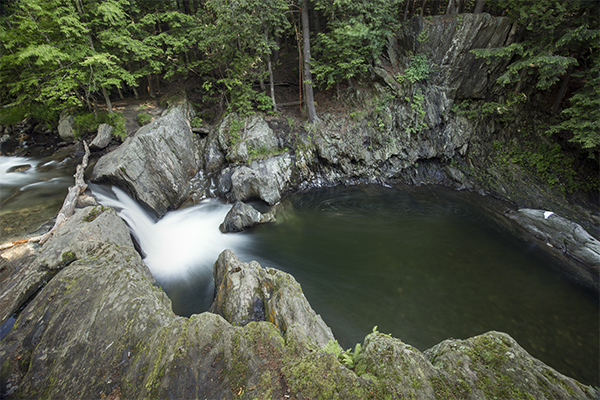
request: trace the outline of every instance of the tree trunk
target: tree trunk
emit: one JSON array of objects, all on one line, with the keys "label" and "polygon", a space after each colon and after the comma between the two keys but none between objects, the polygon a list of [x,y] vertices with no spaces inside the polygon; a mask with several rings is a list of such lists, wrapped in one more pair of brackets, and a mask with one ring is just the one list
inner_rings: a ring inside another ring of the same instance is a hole
[{"label": "tree trunk", "polygon": [[306,103],[310,122],[314,122],[316,119],[316,114],[312,84],[312,77],[310,69],[310,58],[311,60],[310,49],[309,24],[308,7],[308,0],[303,0],[302,5],[302,15],[303,45],[304,49],[303,53],[304,59],[304,82]]},{"label": "tree trunk", "polygon": [[104,97],[107,107],[109,114],[113,114],[112,104],[107,91],[105,87],[102,87],[102,93]]},{"label": "tree trunk", "polygon": [[410,2],[410,0],[406,0],[406,4],[403,19],[403,21],[406,21],[408,17],[408,13]]},{"label": "tree trunk", "polygon": [[421,5],[420,16],[422,17],[424,16],[424,12],[425,6],[427,0],[423,0]]},{"label": "tree trunk", "polygon": [[313,12],[313,22],[314,26],[315,34],[317,34],[322,31],[321,30],[319,14],[318,10],[314,9]]},{"label": "tree trunk", "polygon": [[446,10],[446,14],[455,14],[457,11],[456,4],[455,0],[449,0],[448,5]]},{"label": "tree trunk", "polygon": [[273,111],[277,113],[277,108],[274,89],[274,79],[272,69],[271,58],[269,54],[267,62],[269,72],[270,86],[270,92],[273,105]]},{"label": "tree trunk", "polygon": [[440,2],[442,0],[434,0],[433,5],[432,14],[430,15],[436,15],[438,11]]},{"label": "tree trunk", "polygon": [[148,91],[149,95],[153,98],[155,97],[153,85],[152,78],[151,74],[147,74],[148,87]]},{"label": "tree trunk", "polygon": [[485,0],[477,0],[477,2],[475,8],[473,12],[475,14],[481,13],[483,12]]},{"label": "tree trunk", "polygon": [[461,14],[465,12],[465,0],[454,0],[456,1],[456,5],[457,13]]},{"label": "tree trunk", "polygon": [[[277,108],[275,99],[274,84],[274,80],[272,68],[271,58],[271,54],[269,52],[267,55],[267,65],[269,77],[270,90],[271,98],[273,106],[273,111],[276,112]],[[268,42],[269,34],[268,29],[265,25],[264,29],[265,33],[265,42]]]},{"label": "tree trunk", "polygon": [[553,105],[552,110],[553,113],[556,114],[559,112],[562,101],[567,91],[569,85],[571,73],[569,70],[565,76],[562,83],[561,87],[557,95],[557,97]]}]

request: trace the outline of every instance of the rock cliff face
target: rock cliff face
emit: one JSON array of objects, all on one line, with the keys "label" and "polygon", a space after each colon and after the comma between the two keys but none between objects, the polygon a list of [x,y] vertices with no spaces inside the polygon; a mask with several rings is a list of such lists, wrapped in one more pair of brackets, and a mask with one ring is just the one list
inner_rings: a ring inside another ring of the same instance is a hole
[{"label": "rock cliff face", "polygon": [[[89,207],[78,211],[59,230],[33,262],[51,267],[61,265],[58,272],[20,313],[12,330],[0,343],[0,391],[2,398],[199,398],[218,399],[241,398],[343,398],[350,399],[411,398],[428,399],[445,398],[488,399],[493,398],[550,399],[559,398],[592,399],[598,395],[596,391],[560,374],[529,355],[508,335],[492,332],[463,341],[448,340],[423,353],[387,335],[375,332],[366,337],[363,347],[340,358],[323,350],[333,348],[332,333],[306,301],[299,285],[292,277],[282,272],[242,262],[229,250],[220,255],[214,270],[218,290],[213,309],[224,316],[208,312],[186,318],[174,315],[168,298],[154,280],[131,243],[126,226],[111,209]],[[64,265],[65,253],[70,261]]]}]

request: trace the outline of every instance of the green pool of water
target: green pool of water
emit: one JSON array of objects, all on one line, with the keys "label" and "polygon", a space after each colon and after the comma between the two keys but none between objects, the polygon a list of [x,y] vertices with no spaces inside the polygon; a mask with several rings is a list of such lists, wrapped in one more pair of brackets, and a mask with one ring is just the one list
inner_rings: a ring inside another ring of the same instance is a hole
[{"label": "green pool of water", "polygon": [[251,231],[251,249],[242,257],[256,259],[264,266],[276,267],[292,274],[301,284],[309,302],[331,328],[343,347],[348,348],[359,342],[377,325],[380,332],[389,333],[423,351],[447,338],[465,338],[492,330],[508,332],[529,352],[561,372],[588,384],[598,385],[599,367],[599,308],[597,298],[571,282],[561,271],[561,265],[534,245],[518,239],[497,222],[507,205],[481,196],[434,187],[414,188],[353,187],[324,189],[294,196],[288,201],[275,224],[263,225]]}]

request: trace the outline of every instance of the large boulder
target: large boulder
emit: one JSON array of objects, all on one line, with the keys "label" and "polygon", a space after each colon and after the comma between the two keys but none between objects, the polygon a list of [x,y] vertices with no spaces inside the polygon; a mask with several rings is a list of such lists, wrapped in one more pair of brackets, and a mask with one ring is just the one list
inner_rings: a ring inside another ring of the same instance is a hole
[{"label": "large boulder", "polygon": [[227,214],[223,222],[219,228],[222,233],[229,233],[240,232],[259,224],[275,221],[275,217],[273,212],[264,213],[264,214],[247,204],[240,201],[237,201]]},{"label": "large boulder", "polygon": [[61,114],[59,121],[58,128],[58,133],[62,140],[69,143],[75,141],[74,124],[75,120],[73,115]]},{"label": "large boulder", "polygon": [[275,135],[264,119],[258,114],[245,118],[241,118],[234,113],[227,116],[220,125],[216,135],[220,148],[229,162],[245,163],[249,161],[252,155],[262,154],[266,154],[278,148],[278,141]]},{"label": "large boulder", "polygon": [[234,169],[230,176],[231,186],[231,196],[234,200],[247,201],[245,200],[260,199],[270,205],[274,205],[280,201],[282,194],[291,188],[292,178],[293,162],[291,156],[287,153],[281,155],[268,158],[264,160],[253,161],[249,166],[240,166]]},{"label": "large boulder", "polygon": [[188,121],[185,107],[181,105],[171,109],[167,114],[140,128],[133,137],[128,137],[120,147],[99,159],[95,166],[91,177],[92,181],[114,184],[123,188],[139,201],[151,209],[160,217],[169,209],[177,206],[189,195],[189,181],[198,172],[200,163],[195,139]]},{"label": "large boulder", "polygon": [[106,148],[110,143],[112,139],[112,133],[114,129],[113,127],[107,124],[100,124],[97,130],[97,134],[93,140],[90,144],[90,150],[100,150]]},{"label": "large boulder", "polygon": [[278,327],[283,337],[314,349],[318,349],[324,346],[331,340],[335,340],[330,328],[326,325],[320,316],[316,314],[306,299],[298,282],[290,275],[278,270],[270,268],[263,268],[255,261],[248,263],[241,262],[231,250],[225,250],[219,257],[214,267],[215,297],[210,311],[221,315],[233,325],[243,326],[252,321],[262,321],[266,320]]},{"label": "large boulder", "polygon": [[[133,246],[126,226],[113,209],[98,206],[77,209],[73,216],[67,220],[46,244],[38,250],[33,244],[27,244],[3,253],[2,257],[7,263],[0,276],[4,288],[0,294],[0,324],[5,321],[32,295],[61,270],[76,260],[111,243],[120,245]],[[17,257],[19,252],[24,253]]]}]

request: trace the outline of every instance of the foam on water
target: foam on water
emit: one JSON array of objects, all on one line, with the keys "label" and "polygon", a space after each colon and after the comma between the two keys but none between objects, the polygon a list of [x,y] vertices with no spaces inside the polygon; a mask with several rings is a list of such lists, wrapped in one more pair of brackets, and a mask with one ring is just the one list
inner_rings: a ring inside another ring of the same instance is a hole
[{"label": "foam on water", "polygon": [[164,217],[157,221],[139,204],[118,187],[108,188],[97,185],[91,185],[93,194],[101,204],[115,208],[121,217],[126,221],[144,253],[144,261],[158,281],[184,280],[193,275],[205,275],[210,279],[213,265],[221,252],[228,248],[242,251],[249,245],[250,237],[243,234],[222,234],[218,228],[231,206],[214,199],[206,199],[192,207],[167,213]]}]

